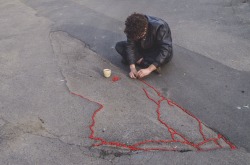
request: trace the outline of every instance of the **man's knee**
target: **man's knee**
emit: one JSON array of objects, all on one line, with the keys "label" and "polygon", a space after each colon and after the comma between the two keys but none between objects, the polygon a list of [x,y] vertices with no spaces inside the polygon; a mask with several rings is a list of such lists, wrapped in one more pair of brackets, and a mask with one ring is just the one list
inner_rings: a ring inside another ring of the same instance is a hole
[{"label": "man's knee", "polygon": [[115,46],[116,51],[120,54],[123,55],[124,55],[124,54],[126,47],[126,42],[124,41],[119,41],[121,42],[117,42]]}]

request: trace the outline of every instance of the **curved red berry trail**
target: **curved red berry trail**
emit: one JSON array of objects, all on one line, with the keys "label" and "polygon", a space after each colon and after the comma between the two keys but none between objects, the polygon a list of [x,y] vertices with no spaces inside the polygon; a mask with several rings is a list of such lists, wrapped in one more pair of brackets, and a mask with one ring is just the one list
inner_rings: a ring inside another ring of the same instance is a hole
[{"label": "curved red berry trail", "polygon": [[[99,107],[94,113],[92,116],[92,123],[89,127],[91,131],[89,138],[98,142],[98,143],[92,145],[94,146],[98,146],[105,145],[119,147],[128,149],[134,151],[140,150],[147,151],[159,150],[166,151],[177,151],[181,149],[175,148],[170,148],[172,149],[164,148],[145,148],[147,149],[140,147],[143,145],[151,143],[180,143],[191,147],[194,148],[199,151],[205,151],[218,149],[223,148],[219,143],[218,140],[223,140],[228,144],[231,149],[236,149],[236,146],[229,141],[223,136],[219,133],[216,138],[208,138],[204,135],[203,131],[202,122],[196,117],[188,111],[180,106],[176,103],[168,99],[161,95],[159,91],[157,91],[154,87],[150,85],[146,82],[142,80],[140,81],[143,83],[150,88],[154,90],[161,99],[157,101],[156,101],[149,96],[148,92],[144,87],[143,89],[147,98],[153,102],[157,105],[157,109],[155,110],[157,114],[158,120],[162,125],[164,125],[169,132],[171,136],[171,139],[167,140],[163,139],[164,140],[147,140],[136,143],[132,145],[125,144],[120,142],[112,141],[108,141],[100,137],[96,137],[95,134],[94,128],[95,124],[96,123],[95,118],[98,112],[102,110],[104,106],[101,104],[95,101],[93,101],[81,95],[71,92],[71,93],[80,97],[84,99],[86,99],[99,105]],[[165,122],[161,119],[161,111],[160,113],[161,104],[163,101],[167,101],[167,103],[171,106],[175,106],[179,108],[184,112],[191,117],[196,121],[197,121],[199,128],[199,132],[203,139],[203,141],[196,144],[189,140],[185,136],[178,132]],[[218,147],[216,147],[209,149],[203,149],[202,146],[208,143],[212,142]],[[176,140],[174,136],[176,135],[180,136],[183,140]],[[119,80],[119,78],[115,77],[112,81],[114,82]]]}]

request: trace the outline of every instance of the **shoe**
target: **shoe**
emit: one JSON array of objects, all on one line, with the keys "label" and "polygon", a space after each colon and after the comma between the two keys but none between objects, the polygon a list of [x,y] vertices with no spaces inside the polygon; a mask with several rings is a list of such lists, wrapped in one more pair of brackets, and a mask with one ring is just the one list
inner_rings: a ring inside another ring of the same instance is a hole
[{"label": "shoe", "polygon": [[157,67],[155,71],[158,75],[159,74],[161,73],[161,67]]}]

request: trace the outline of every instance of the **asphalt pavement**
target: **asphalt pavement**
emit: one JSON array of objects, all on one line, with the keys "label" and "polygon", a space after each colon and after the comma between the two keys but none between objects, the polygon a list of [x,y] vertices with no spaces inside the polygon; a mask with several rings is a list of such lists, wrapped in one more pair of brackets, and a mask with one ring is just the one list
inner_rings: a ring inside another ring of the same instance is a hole
[{"label": "asphalt pavement", "polygon": [[[0,132],[0,164],[161,164],[250,164],[250,134],[249,129],[250,107],[250,59],[249,55],[250,47],[250,4],[248,0],[216,0],[209,1],[193,0],[189,1],[159,0],[153,2],[148,0],[142,1],[122,1],[108,0],[104,2],[100,1],[80,0],[45,0],[41,1],[27,0],[1,0],[0,5]],[[114,51],[114,46],[117,41],[126,39],[123,31],[125,18],[133,12],[139,12],[163,18],[169,23],[172,33],[174,48],[174,56],[171,62],[163,68],[161,74],[153,74],[141,81],[137,80],[131,80],[128,76],[128,67],[120,63],[121,57]],[[104,78],[101,70],[105,68],[112,68],[112,74],[111,78]]]}]

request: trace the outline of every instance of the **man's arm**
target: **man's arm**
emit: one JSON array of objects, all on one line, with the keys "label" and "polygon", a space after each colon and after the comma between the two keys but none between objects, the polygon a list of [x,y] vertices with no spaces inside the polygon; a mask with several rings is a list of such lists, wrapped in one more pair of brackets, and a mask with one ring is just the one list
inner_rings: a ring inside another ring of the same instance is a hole
[{"label": "man's arm", "polygon": [[129,65],[134,64],[136,63],[135,58],[135,42],[129,39],[127,39],[127,49],[126,47],[127,54],[127,58]]},{"label": "man's arm", "polygon": [[148,75],[155,70],[156,70],[156,66],[153,64],[151,64],[148,68],[142,69],[141,68],[138,72],[138,76],[136,77],[141,78],[142,78]]},{"label": "man's arm", "polygon": [[130,78],[132,78],[136,79],[138,75],[137,72],[135,65],[136,64],[131,64],[130,67],[130,73],[129,74]]},{"label": "man's arm", "polygon": [[161,25],[157,31],[156,37],[158,46],[159,46],[160,50],[160,52],[156,58],[154,63],[153,63],[156,68],[160,66],[165,63],[167,59],[169,59],[170,56],[172,56],[172,40],[171,33],[170,29],[167,24],[163,24],[165,25]]},{"label": "man's arm", "polygon": [[148,68],[142,69],[138,71],[138,78],[142,78],[148,75],[155,70],[156,70],[156,68],[161,66],[172,54],[172,43],[171,32],[167,24],[163,25],[161,25],[157,31],[156,37],[157,41],[156,41],[160,49],[160,53],[156,56],[155,60]]},{"label": "man's arm", "polygon": [[130,67],[130,71],[129,75],[131,79],[132,78],[136,79],[138,75],[137,72],[137,70],[135,66],[136,61],[135,60],[135,42],[129,39],[127,39],[127,59]]}]

